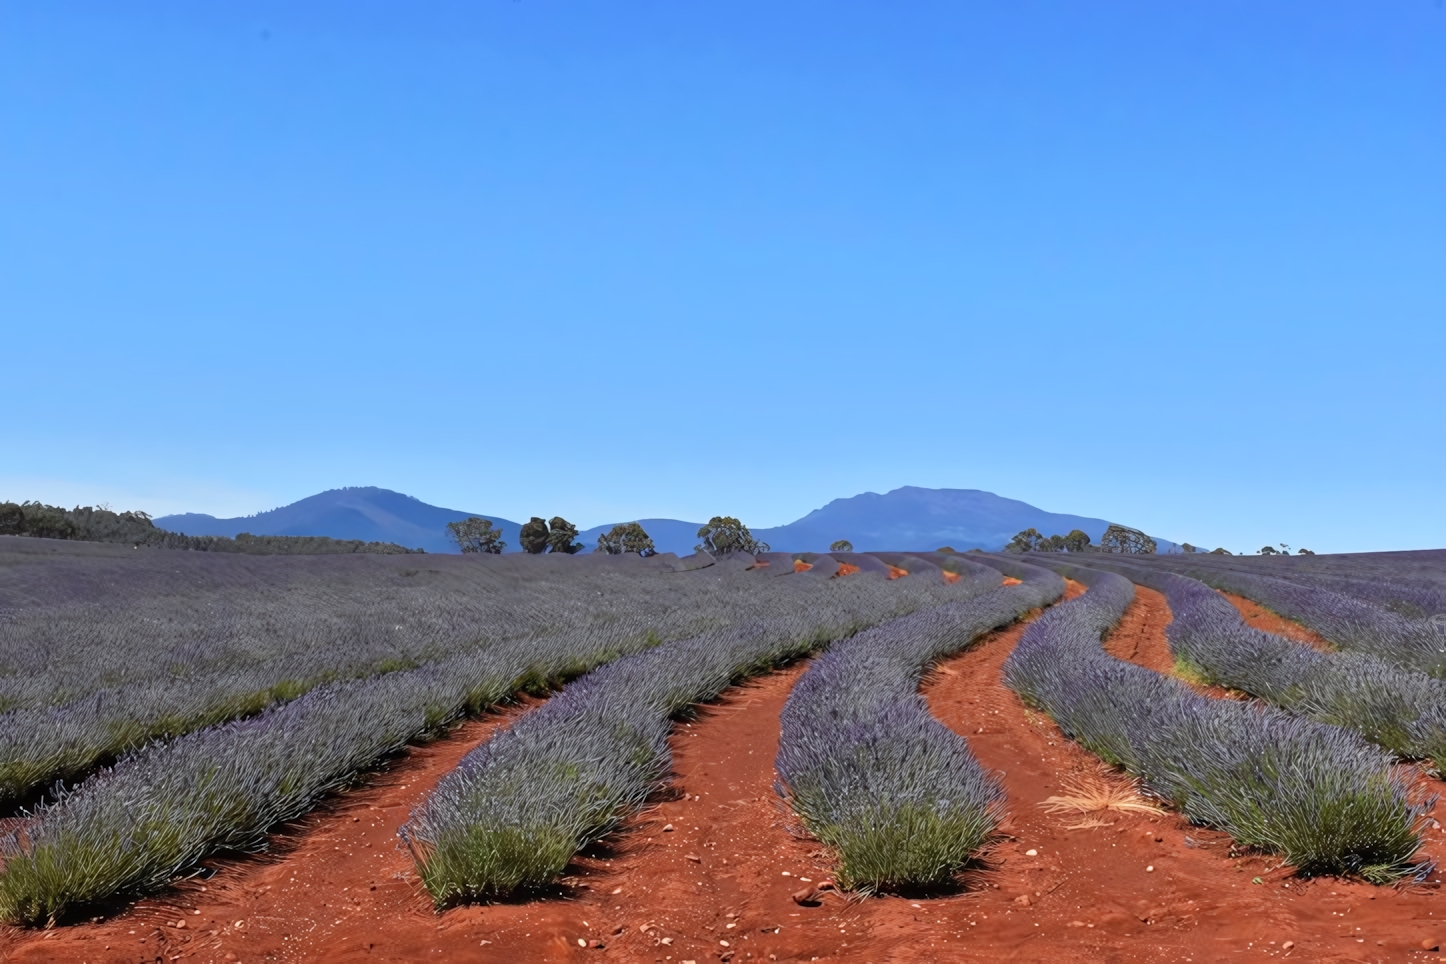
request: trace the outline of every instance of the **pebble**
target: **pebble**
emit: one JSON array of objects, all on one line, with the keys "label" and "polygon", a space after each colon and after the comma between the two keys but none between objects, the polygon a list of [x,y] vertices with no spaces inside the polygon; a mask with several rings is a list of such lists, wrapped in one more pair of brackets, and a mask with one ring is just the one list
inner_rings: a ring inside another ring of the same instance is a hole
[{"label": "pebble", "polygon": [[670,822],[662,828],[662,832],[673,832],[675,828]]},{"label": "pebble", "polygon": [[1035,849],[1030,849],[1025,852],[1025,855],[1033,857],[1038,855],[1038,851]]},{"label": "pebble", "polygon": [[579,947],[587,947],[587,940],[580,938],[576,940]]},{"label": "pebble", "polygon": [[1432,951],[1438,951],[1440,947],[1440,942],[1433,938],[1426,938],[1421,941],[1420,945],[1423,950]]},{"label": "pebble", "polygon": [[1282,950],[1287,951],[1291,949],[1295,946],[1293,941],[1287,940],[1282,945]]},{"label": "pebble", "polygon": [[1027,907],[1031,905],[1031,901],[1028,895],[1020,895],[1013,900],[1013,903],[1020,906]]},{"label": "pebble", "polygon": [[1154,869],[1153,865],[1150,865],[1146,867],[1146,872],[1152,872],[1155,870]]}]

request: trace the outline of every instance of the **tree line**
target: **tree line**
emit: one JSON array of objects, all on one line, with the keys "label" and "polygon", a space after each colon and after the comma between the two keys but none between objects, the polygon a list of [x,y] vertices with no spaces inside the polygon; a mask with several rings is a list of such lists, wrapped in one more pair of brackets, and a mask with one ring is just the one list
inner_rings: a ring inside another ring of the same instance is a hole
[{"label": "tree line", "polygon": [[[535,516],[519,527],[518,537],[519,547],[529,554],[557,553],[574,554],[586,547],[577,541],[578,529],[559,515],[547,520]],[[739,552],[754,554],[769,551],[769,545],[754,538],[747,526],[734,517],[714,516],[696,532],[700,541],[694,550],[716,556]],[[501,554],[507,547],[501,527],[482,517],[474,516],[447,524],[448,535],[464,553]],[[639,523],[635,521],[616,525],[600,537],[594,552],[616,555],[636,554],[647,557],[656,554],[654,542]]]},{"label": "tree line", "polygon": [[81,541],[129,544],[135,547],[145,547],[255,554],[334,554],[357,553],[398,554],[423,553],[423,549],[409,549],[393,543],[335,539],[322,536],[260,536],[242,533],[233,538],[221,536],[189,536],[156,527],[148,514],[140,511],[116,512],[104,506],[66,509],[37,502],[0,502],[0,534]]}]

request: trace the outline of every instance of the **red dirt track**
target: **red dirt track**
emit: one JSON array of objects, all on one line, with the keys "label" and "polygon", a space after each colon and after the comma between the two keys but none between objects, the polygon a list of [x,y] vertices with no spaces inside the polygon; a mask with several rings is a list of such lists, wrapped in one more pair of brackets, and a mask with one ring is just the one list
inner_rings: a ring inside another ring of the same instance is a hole
[{"label": "red dirt track", "polygon": [[[43,932],[0,932],[0,960],[22,962],[621,961],[625,962],[860,961],[1200,962],[1270,958],[1339,962],[1434,960],[1420,942],[1446,936],[1433,914],[1443,903],[1434,888],[1396,890],[1330,879],[1301,881],[1266,856],[1232,856],[1228,837],[1189,826],[1182,818],[1095,814],[1108,825],[1079,829],[1081,815],[1046,814],[1039,804],[1072,776],[1101,774],[1100,764],[1002,686],[999,670],[1024,628],[1016,624],[941,665],[924,689],[931,711],[957,732],[1006,787],[1010,814],[1000,838],[959,893],[922,899],[888,896],[851,901],[826,893],[817,907],[800,906],[790,896],[829,878],[830,857],[819,845],[789,833],[796,823],[773,789],[780,712],[802,664],[734,690],[674,732],[674,792],[628,824],[611,849],[582,857],[559,895],[515,904],[464,907],[434,914],[395,835],[408,812],[463,755],[522,709],[463,725],[442,741],[410,751],[366,786],[345,795],[298,827],[278,856],[224,863],[213,878],[143,902],[113,919]],[[1170,612],[1159,594],[1143,589],[1106,645],[1110,651],[1156,669],[1171,668],[1163,633]],[[1431,849],[1439,852],[1442,831],[1432,829]]]}]

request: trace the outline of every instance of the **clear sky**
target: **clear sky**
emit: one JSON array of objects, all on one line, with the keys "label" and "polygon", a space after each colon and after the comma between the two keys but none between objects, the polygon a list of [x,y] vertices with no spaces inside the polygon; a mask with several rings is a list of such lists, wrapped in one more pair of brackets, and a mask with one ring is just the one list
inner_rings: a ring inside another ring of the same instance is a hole
[{"label": "clear sky", "polygon": [[1325,550],[1446,547],[1446,17],[1440,0],[1364,2],[638,2],[612,1],[78,3],[0,0],[0,478],[0,497],[235,516],[343,485],[383,485],[440,505],[516,518],[559,513],[582,526],[637,517],[733,514],[758,527],[788,522],[833,498],[906,485],[987,489],[1052,510],[1110,518],[1168,538],[1245,550],[1280,541]]}]

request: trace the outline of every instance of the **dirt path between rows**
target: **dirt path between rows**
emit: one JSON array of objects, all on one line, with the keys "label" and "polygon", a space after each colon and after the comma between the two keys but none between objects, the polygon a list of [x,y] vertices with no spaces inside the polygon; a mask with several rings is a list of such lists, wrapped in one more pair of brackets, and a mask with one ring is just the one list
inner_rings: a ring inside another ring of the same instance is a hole
[{"label": "dirt path between rows", "polygon": [[1322,636],[1297,622],[1286,618],[1259,604],[1244,597],[1221,591],[1221,595],[1237,609],[1246,623],[1253,628],[1287,638],[1323,652],[1334,651],[1334,646]]},{"label": "dirt path between rows", "polygon": [[[1025,628],[1016,624],[941,665],[924,690],[932,712],[967,739],[976,755],[1005,784],[1010,812],[1003,836],[959,893],[925,899],[886,896],[850,901],[829,894],[814,908],[796,903],[791,895],[829,878],[831,856],[818,844],[789,832],[797,824],[773,789],[780,712],[803,664],[731,690],[671,737],[676,775],[670,794],[631,820],[611,845],[580,858],[555,896],[511,904],[464,907],[434,914],[395,835],[410,810],[464,754],[521,710],[465,724],[443,741],[412,750],[365,786],[308,819],[279,857],[226,863],[211,880],[144,902],[116,919],[49,932],[0,935],[6,961],[124,962],[619,961],[627,962],[864,961],[1202,962],[1273,957],[1332,962],[1430,960],[1419,942],[1446,934],[1434,917],[1444,906],[1435,890],[1398,891],[1332,880],[1295,881],[1267,858],[1231,856],[1227,837],[1190,827],[1182,818],[1106,815],[1092,828],[1078,815],[1048,815],[1037,805],[1074,777],[1103,773],[1098,760],[1064,738],[1048,719],[1027,710],[1001,682],[1000,667]],[[1141,663],[1170,666],[1163,630],[1170,617],[1162,597],[1142,589],[1108,647]]]}]

